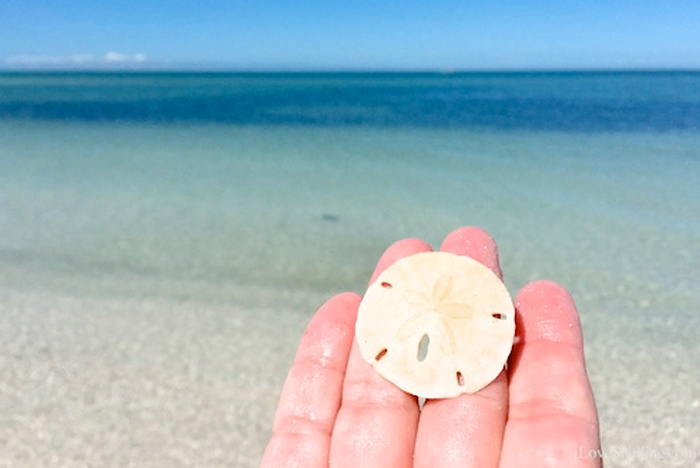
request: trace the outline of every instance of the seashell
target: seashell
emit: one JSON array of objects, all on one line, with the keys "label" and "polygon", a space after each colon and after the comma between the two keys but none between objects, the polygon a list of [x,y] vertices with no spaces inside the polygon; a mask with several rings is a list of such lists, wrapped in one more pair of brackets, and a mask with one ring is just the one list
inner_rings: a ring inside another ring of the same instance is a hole
[{"label": "seashell", "polygon": [[475,393],[495,379],[504,367],[512,347],[515,329],[515,313],[511,298],[504,284],[489,268],[470,258],[446,252],[423,252],[400,259],[384,271],[368,289],[360,304],[356,326],[356,337],[362,356],[382,376],[406,392],[425,398],[449,398],[465,393]]}]

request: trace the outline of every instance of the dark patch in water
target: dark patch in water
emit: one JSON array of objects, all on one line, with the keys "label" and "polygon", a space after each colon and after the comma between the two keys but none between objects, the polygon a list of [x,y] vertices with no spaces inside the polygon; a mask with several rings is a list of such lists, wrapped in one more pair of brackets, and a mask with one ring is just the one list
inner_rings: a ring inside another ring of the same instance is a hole
[{"label": "dark patch in water", "polygon": [[322,215],[322,220],[330,222],[338,222],[340,218],[336,215],[328,213]]}]

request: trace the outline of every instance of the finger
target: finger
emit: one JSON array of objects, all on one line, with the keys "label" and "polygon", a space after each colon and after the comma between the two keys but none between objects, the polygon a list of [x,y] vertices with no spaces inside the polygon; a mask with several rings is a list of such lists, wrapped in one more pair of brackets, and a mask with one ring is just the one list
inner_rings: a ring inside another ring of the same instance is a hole
[{"label": "finger", "polygon": [[578,454],[599,453],[598,422],[594,399],[586,371],[583,350],[583,341],[578,313],[570,294],[562,287],[550,281],[540,281],[529,284],[521,290],[516,299],[518,338],[510,358],[510,409],[505,434],[501,467],[541,466],[557,466],[578,467],[601,466],[601,457],[583,457]]},{"label": "finger", "polygon": [[340,404],[342,387],[349,353],[354,337],[354,326],[360,298],[357,294],[345,293],[333,297],[320,308],[306,329],[293,364],[284,385],[276,413],[272,437],[266,449],[261,464],[261,468],[298,467],[311,468],[328,466],[331,433]]},{"label": "finger", "polygon": [[417,253],[431,251],[432,249],[429,244],[420,239],[411,238],[409,239],[404,239],[396,242],[389,247],[380,258],[368,284],[372,284],[381,273],[398,260],[404,257]]},{"label": "finger", "polygon": [[440,250],[466,256],[478,261],[489,268],[502,280],[503,276],[500,267],[497,246],[493,238],[488,232],[476,227],[462,227],[451,232],[444,240]]},{"label": "finger", "polygon": [[[371,467],[385,467],[400,468],[412,466],[412,457],[419,411],[416,398],[404,392],[381,376],[362,358],[356,340],[351,350],[344,382],[342,404],[336,420],[331,442],[330,467],[350,467],[354,468]],[[393,244],[380,259],[372,279],[398,259],[416,253],[431,250],[429,245],[417,239],[408,239]]]},{"label": "finger", "polygon": [[[415,468],[428,467],[496,467],[499,459],[508,406],[508,385],[505,370],[494,381],[475,394],[464,394],[452,399],[430,400],[426,402],[420,417],[415,454]],[[498,261],[497,247],[492,237],[480,228],[466,227],[457,230],[448,235],[442,245],[441,250],[471,257],[493,270],[500,277],[501,273]]]}]

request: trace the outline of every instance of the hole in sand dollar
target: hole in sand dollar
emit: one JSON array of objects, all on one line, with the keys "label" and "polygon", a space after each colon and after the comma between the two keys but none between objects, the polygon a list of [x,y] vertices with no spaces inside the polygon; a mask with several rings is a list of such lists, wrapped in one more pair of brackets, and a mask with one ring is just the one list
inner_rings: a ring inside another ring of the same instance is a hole
[{"label": "hole in sand dollar", "polygon": [[464,385],[464,378],[461,372],[457,370],[456,374],[457,382],[460,387]]},{"label": "hole in sand dollar", "polygon": [[386,282],[382,282],[381,285],[382,287],[388,289],[390,289],[394,286],[390,283]]},{"label": "hole in sand dollar", "polygon": [[430,342],[430,338],[428,334],[424,334],[421,339],[418,345],[417,358],[418,362],[423,362],[427,356],[429,346]]},{"label": "hole in sand dollar", "polygon": [[376,355],[375,360],[378,361],[386,354],[388,350],[385,348],[384,348]]},{"label": "hole in sand dollar", "polygon": [[492,317],[497,319],[500,320],[504,320],[508,317],[504,314],[498,313],[494,313],[493,315],[492,313]]}]

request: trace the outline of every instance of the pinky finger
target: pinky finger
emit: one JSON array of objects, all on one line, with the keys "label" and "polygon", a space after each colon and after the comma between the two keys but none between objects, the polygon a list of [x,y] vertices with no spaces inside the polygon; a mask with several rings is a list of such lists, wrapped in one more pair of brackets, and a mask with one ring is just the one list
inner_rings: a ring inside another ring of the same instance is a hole
[{"label": "pinky finger", "polygon": [[519,340],[514,346],[510,361],[510,388],[509,415],[505,433],[500,468],[526,466],[549,467],[600,467],[602,456],[592,457],[579,454],[600,453],[597,412],[585,366],[582,335],[578,314],[572,298],[564,288],[553,282],[539,281],[527,285],[518,295],[516,301],[516,327]]}]

